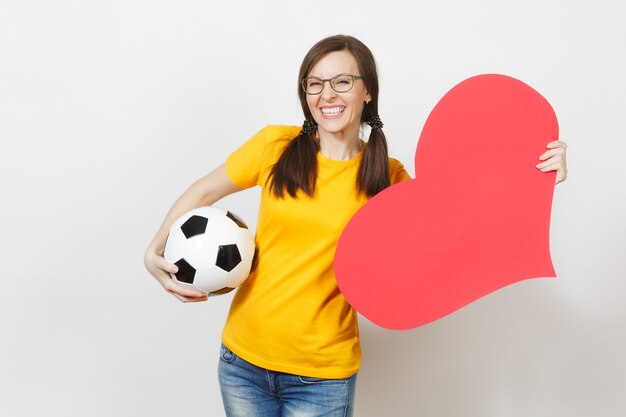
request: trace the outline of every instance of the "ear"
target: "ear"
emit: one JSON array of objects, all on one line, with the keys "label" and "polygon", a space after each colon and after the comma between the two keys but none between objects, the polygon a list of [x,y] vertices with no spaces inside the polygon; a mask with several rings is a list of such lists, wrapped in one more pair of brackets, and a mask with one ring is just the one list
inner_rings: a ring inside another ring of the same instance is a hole
[{"label": "ear", "polygon": [[364,100],[365,104],[369,104],[369,103],[372,99],[371,95],[368,90],[369,89],[365,88],[365,92],[366,94]]}]

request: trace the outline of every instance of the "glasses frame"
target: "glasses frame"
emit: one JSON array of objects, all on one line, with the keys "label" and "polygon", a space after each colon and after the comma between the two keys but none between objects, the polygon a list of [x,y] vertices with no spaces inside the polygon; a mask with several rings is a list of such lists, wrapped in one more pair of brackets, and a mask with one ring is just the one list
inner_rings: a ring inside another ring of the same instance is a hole
[{"label": "glasses frame", "polygon": [[[351,91],[354,86],[354,81],[365,78],[363,76],[348,74],[339,74],[334,77],[327,79],[323,79],[316,77],[307,77],[301,80],[301,86],[306,94],[311,95],[318,95],[322,93],[324,89],[325,83],[328,82],[332,90],[339,94],[344,93]],[[348,90],[342,91],[338,91],[334,86],[334,80],[340,77],[347,77],[345,76],[351,77],[353,81],[351,86]],[[322,82],[322,86],[320,91],[316,93],[309,93],[306,88],[306,84],[308,80],[312,80],[313,79]]]}]

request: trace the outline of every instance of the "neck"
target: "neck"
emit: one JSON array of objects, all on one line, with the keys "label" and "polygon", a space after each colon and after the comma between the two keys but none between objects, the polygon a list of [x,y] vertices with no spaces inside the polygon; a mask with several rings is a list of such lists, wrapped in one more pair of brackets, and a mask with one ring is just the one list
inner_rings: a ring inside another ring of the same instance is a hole
[{"label": "neck", "polygon": [[334,160],[348,160],[356,157],[363,147],[363,143],[359,137],[359,126],[357,125],[355,129],[351,129],[350,131],[328,132],[318,129],[318,135],[320,146],[320,151],[326,158]]}]

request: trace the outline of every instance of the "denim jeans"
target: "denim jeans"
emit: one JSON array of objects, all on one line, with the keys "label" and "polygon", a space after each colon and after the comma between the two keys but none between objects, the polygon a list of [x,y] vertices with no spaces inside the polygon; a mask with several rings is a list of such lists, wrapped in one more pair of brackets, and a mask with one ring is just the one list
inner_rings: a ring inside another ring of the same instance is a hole
[{"label": "denim jeans", "polygon": [[256,366],[240,358],[222,344],[218,369],[219,381],[223,402],[227,417],[349,417],[353,415],[356,374],[348,378],[340,379],[328,379],[314,378],[267,370]]}]

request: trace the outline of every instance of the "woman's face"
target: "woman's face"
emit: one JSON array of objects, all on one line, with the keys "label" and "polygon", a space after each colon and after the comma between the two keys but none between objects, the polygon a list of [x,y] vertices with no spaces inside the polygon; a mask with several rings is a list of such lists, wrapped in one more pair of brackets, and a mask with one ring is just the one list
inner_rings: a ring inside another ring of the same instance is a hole
[{"label": "woman's face", "polygon": [[[324,82],[322,93],[315,95],[307,94],[306,98],[310,111],[318,125],[319,130],[331,133],[358,131],[362,112],[364,107],[364,102],[371,100],[362,79],[354,80],[353,88],[349,92],[338,93],[332,89],[329,82]],[[350,52],[344,50],[328,53],[313,66],[307,77],[316,77],[322,79],[329,79],[341,74],[360,75],[356,60]]]}]

